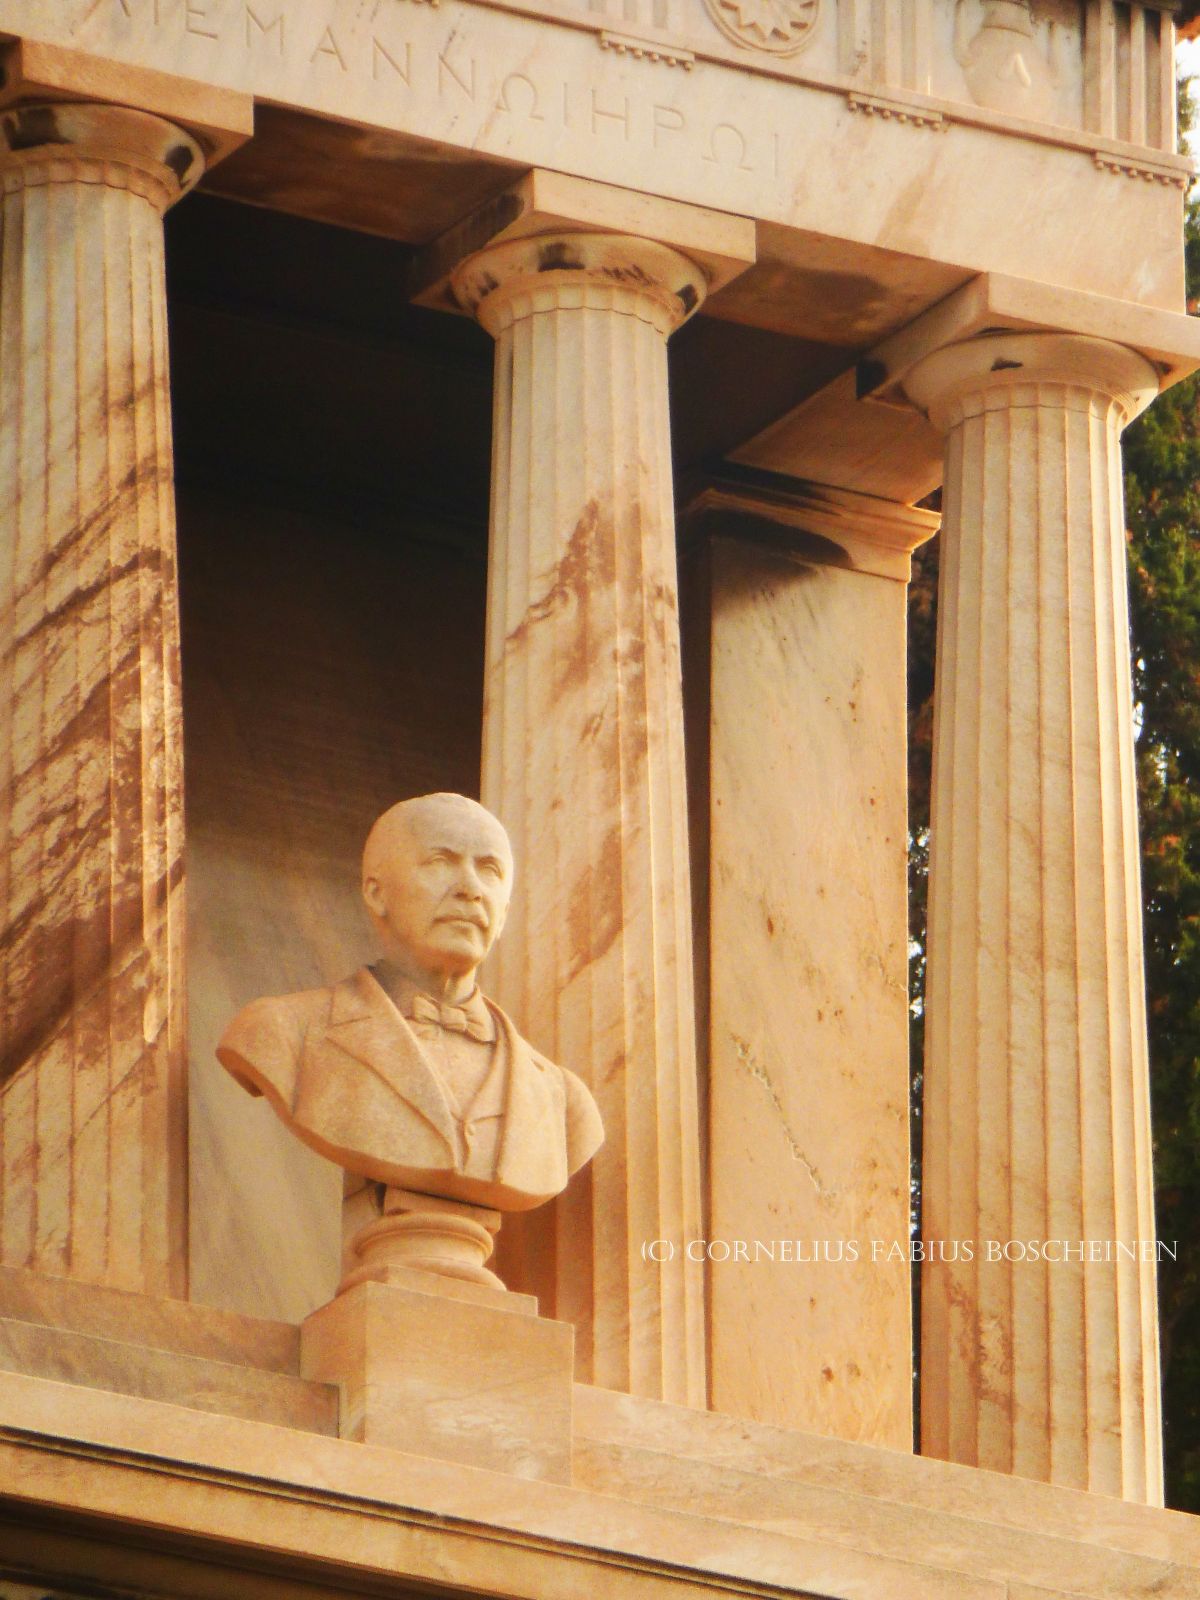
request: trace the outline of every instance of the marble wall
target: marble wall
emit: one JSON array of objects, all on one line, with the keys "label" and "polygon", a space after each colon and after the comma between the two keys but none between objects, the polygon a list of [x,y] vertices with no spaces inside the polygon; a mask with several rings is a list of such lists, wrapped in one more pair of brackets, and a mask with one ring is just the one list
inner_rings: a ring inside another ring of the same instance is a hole
[{"label": "marble wall", "polygon": [[243,1312],[296,1321],[333,1292],[339,1259],[341,1173],[294,1140],[262,1101],[252,1100],[215,1062],[214,1046],[228,1019],[249,999],[333,982],[371,955],[369,930],[358,900],[358,860],[369,822],[394,799],[433,789],[478,790],[484,570],[479,557],[438,540],[439,529],[404,518],[337,523],[313,511],[247,501],[233,491],[191,489],[179,495],[188,819],[191,1283],[193,1299]]}]

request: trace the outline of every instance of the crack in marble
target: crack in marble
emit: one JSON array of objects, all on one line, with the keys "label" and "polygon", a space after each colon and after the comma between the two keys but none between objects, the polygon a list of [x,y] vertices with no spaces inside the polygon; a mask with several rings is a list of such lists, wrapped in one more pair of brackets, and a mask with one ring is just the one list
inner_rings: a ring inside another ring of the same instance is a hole
[{"label": "crack in marble", "polygon": [[818,1171],[804,1152],[792,1131],[781,1098],[766,1069],[753,1053],[748,1042],[732,1031],[730,1037],[735,1047],[739,1061],[752,1078],[763,1086],[776,1112],[793,1159],[803,1167],[819,1196],[828,1199],[837,1198],[837,1191],[825,1189]]}]

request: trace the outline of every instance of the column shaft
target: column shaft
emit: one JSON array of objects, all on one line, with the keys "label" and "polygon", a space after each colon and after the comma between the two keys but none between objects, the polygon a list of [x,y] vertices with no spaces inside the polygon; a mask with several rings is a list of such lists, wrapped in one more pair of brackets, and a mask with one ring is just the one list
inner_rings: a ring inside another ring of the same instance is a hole
[{"label": "column shaft", "polygon": [[[509,828],[517,858],[518,896],[490,983],[537,1046],[588,1078],[603,1112],[607,1143],[525,1244],[544,1312],[574,1321],[584,1381],[683,1403],[704,1404],[702,1267],[684,1256],[682,1243],[700,1232],[699,1146],[680,660],[665,338],[702,294],[702,280],[690,263],[657,245],[593,235],[496,247],[461,268],[456,287],[497,338],[482,796]],[[642,1246],[669,1239],[676,1258],[655,1261]]]},{"label": "column shaft", "polygon": [[0,1060],[0,1258],[4,1263],[149,1292],[180,1294],[185,1288],[185,1182],[181,732],[162,213],[181,191],[180,175],[199,176],[199,152],[189,137],[159,118],[107,106],[32,107],[4,114],[0,232],[0,914],[3,919],[3,1000]]},{"label": "column shaft", "polygon": [[[928,1265],[923,1285],[922,1442],[926,1454],[1137,1500],[1161,1501],[1153,1201],[1119,431],[1157,387],[1147,362],[1113,344],[1048,335],[983,339],[931,355],[909,379],[909,391],[948,433],[938,650],[928,960],[923,1235],[961,1245],[959,1261]],[[1051,1260],[1028,1258],[1046,1240]]]}]

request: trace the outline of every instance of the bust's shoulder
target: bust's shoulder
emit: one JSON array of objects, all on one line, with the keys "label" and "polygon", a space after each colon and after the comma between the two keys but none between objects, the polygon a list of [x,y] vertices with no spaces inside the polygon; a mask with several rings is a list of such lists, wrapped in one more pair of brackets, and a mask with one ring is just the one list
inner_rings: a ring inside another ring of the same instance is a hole
[{"label": "bust's shoulder", "polygon": [[255,999],[242,1007],[226,1026],[217,1048],[218,1059],[239,1076],[246,1077],[246,1065],[295,1063],[302,1052],[306,1035],[312,1030],[322,1028],[331,1018],[341,992],[356,981],[351,978],[338,985]]},{"label": "bust's shoulder", "polygon": [[335,987],[325,987],[278,996],[261,997],[246,1004],[232,1019],[225,1032],[226,1039],[233,1035],[245,1036],[259,1033],[303,1033],[310,1024],[323,1020],[330,1013]]},{"label": "bust's shoulder", "polygon": [[322,1026],[329,1019],[337,987],[308,990],[280,996],[267,996],[249,1002],[229,1022],[215,1051],[221,1064],[253,1094],[265,1093],[278,1106],[290,1107],[295,1096],[306,1034],[313,1028]]}]

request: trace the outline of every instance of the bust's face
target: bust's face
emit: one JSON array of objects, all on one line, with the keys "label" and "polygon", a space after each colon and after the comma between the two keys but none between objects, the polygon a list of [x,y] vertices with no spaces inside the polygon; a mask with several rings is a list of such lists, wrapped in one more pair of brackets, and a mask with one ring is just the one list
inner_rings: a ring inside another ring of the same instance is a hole
[{"label": "bust's face", "polygon": [[364,878],[364,897],[380,935],[385,954],[405,968],[425,973],[466,976],[482,963],[503,927],[512,888],[512,857],[502,825],[481,808],[445,802],[421,806],[396,827],[373,875]]}]

